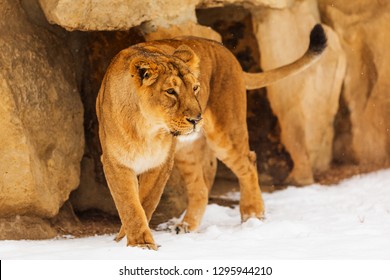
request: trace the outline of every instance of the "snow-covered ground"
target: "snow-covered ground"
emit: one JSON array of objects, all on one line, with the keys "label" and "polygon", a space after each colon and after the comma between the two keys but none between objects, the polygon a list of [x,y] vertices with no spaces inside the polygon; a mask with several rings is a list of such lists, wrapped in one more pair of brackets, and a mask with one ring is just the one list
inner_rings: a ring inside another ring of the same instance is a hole
[{"label": "snow-covered ground", "polygon": [[[252,219],[241,225],[238,207],[233,209],[216,205],[209,205],[200,228],[197,232],[181,235],[177,235],[163,230],[154,232],[155,241],[162,246],[158,251],[152,251],[126,247],[124,241],[117,243],[113,241],[114,235],[75,239],[71,238],[40,241],[0,241],[0,259],[110,259],[159,260],[220,259],[347,259],[390,259],[390,169],[354,177],[333,186],[314,185],[300,188],[290,187],[285,190],[264,195],[267,212],[265,221]],[[239,197],[239,193],[233,193],[228,196],[236,201]]]}]

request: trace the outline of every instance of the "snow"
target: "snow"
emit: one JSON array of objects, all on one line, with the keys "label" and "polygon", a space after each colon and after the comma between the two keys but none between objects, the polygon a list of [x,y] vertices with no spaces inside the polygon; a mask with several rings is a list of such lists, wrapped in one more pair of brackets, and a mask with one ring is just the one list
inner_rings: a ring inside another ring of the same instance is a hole
[{"label": "snow", "polygon": [[[138,248],[126,247],[124,240],[118,243],[113,241],[114,235],[97,236],[77,239],[72,237],[40,241],[0,241],[0,259],[70,259],[94,259],[160,260],[253,259],[283,260],[300,259],[332,260],[349,259],[355,260],[364,259],[390,259],[390,169],[354,177],[332,186],[313,185],[305,187],[290,187],[284,190],[263,195],[267,211],[264,222],[253,218],[241,225],[238,207],[232,208],[212,204],[208,206],[202,223],[198,231],[188,234],[178,235],[162,229],[170,226],[166,224],[160,225],[161,230],[153,232],[156,242],[161,245],[158,251],[143,250]],[[239,199],[239,193],[231,193],[226,196],[234,201]]]}]

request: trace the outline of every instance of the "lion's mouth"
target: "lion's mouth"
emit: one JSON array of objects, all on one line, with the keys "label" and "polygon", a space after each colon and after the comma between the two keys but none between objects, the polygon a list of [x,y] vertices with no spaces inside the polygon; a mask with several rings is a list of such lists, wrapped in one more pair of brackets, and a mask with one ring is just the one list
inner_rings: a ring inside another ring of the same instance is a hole
[{"label": "lion's mouth", "polygon": [[189,136],[195,133],[200,132],[203,126],[203,121],[201,118],[201,120],[197,122],[192,125],[183,125],[179,124],[177,127],[176,125],[172,126],[170,131],[171,135],[176,136],[174,137],[181,136]]},{"label": "lion's mouth", "polygon": [[171,134],[176,137],[181,136],[189,136],[193,134],[198,133],[201,129],[202,126],[200,125],[194,125],[194,126],[186,128],[187,129],[175,129],[171,130]]}]

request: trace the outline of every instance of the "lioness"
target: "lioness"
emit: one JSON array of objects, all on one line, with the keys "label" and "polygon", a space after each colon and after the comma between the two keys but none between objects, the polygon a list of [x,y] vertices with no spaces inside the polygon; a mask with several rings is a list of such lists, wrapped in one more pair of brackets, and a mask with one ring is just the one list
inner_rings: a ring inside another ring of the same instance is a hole
[{"label": "lioness", "polygon": [[204,181],[200,162],[194,159],[199,158],[196,146],[201,137],[205,137],[218,158],[235,173],[239,180],[241,197],[240,202],[240,210],[242,222],[251,217],[263,218],[264,207],[258,180],[255,153],[249,150],[246,117],[246,89],[260,88],[306,68],[315,61],[326,47],[326,36],[322,26],[318,24],[311,31],[309,48],[301,58],[290,64],[267,72],[251,74],[243,72],[238,61],[227,49],[217,42],[199,38],[190,37],[148,42],[132,46],[120,52],[112,61],[105,75],[97,99],[97,114],[99,122],[99,134],[103,153],[101,157],[107,181],[121,219],[122,227],[115,240],[127,237],[127,245],[143,247],[156,250],[157,247],[148,224],[160,198],[176,157],[178,168],[183,170],[184,178],[188,194],[188,208],[182,222],[177,227],[177,231],[184,232],[195,230],[199,224],[207,204],[209,191]]}]

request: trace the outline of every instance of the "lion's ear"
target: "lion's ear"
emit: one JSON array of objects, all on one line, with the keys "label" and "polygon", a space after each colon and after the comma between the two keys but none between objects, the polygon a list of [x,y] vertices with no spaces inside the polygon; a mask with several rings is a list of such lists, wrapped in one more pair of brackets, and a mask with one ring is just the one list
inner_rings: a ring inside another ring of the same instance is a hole
[{"label": "lion's ear", "polygon": [[150,65],[150,64],[145,61],[141,60],[136,60],[131,63],[130,69],[132,77],[136,77],[138,81],[139,81],[141,85],[150,85],[156,80],[158,75],[157,71],[153,71]]},{"label": "lion's ear", "polygon": [[190,47],[186,45],[181,45],[174,51],[173,56],[178,58],[185,62],[193,73],[197,76],[199,73],[199,63],[200,59]]}]

